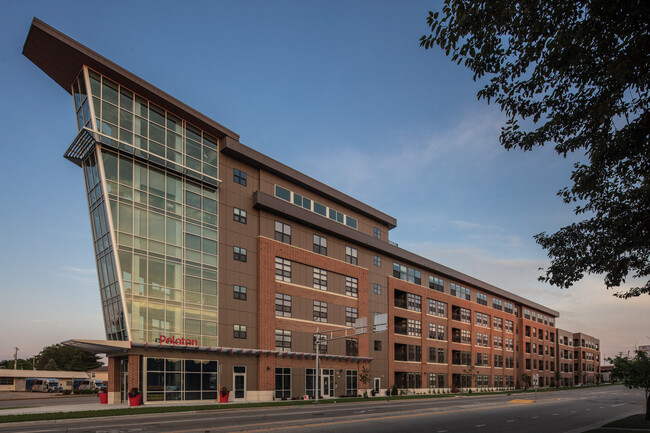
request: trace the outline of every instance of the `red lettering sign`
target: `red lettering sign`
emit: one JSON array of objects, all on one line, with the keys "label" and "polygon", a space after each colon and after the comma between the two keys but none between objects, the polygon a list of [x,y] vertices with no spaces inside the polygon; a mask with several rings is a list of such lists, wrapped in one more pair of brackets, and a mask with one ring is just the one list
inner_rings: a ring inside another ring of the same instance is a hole
[{"label": "red lettering sign", "polygon": [[194,346],[198,346],[198,342],[197,340],[181,338],[177,337],[168,337],[161,334],[157,342],[164,344],[179,345]]}]

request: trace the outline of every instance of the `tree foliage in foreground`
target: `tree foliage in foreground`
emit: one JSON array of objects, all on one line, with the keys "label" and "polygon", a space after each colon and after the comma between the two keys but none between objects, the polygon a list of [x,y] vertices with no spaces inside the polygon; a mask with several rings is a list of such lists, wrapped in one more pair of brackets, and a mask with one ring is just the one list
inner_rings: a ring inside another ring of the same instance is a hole
[{"label": "tree foliage in foreground", "polygon": [[88,371],[99,367],[103,365],[99,360],[98,356],[73,347],[60,344],[56,344],[45,347],[37,356],[36,367],[40,370],[49,370],[58,369],[68,371]]},{"label": "tree foliage in foreground", "polygon": [[645,393],[646,407],[646,412],[645,419],[650,421],[650,359],[643,350],[636,350],[634,358],[618,356],[614,359],[608,359],[614,366],[611,375],[613,379],[622,381],[625,386],[631,389],[644,389]]},{"label": "tree foliage in foreground", "polygon": [[650,121],[648,92],[650,81],[650,0],[543,1],[483,0],[445,0],[442,12],[430,12],[427,21],[432,32],[419,40],[426,49],[438,46],[454,61],[470,69],[475,80],[484,79],[488,82],[478,93],[478,98],[496,102],[508,118],[501,131],[500,142],[507,149],[521,148],[525,151],[547,144],[554,145],[557,153],[565,157],[572,152],[584,153],[587,162],[575,164],[571,178],[573,184],[557,192],[566,204],[575,204],[575,213],[584,218],[551,234],[543,232],[535,236],[537,243],[547,250],[551,263],[540,280],[566,289],[588,274],[603,274],[607,288],[619,287],[629,276],[641,279],[641,284],[615,295],[626,298],[650,293],[650,212]]}]

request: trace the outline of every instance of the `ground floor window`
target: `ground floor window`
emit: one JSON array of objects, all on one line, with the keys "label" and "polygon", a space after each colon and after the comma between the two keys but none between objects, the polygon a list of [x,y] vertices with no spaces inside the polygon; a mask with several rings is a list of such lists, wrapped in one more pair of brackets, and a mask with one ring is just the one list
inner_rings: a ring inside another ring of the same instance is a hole
[{"label": "ground floor window", "polygon": [[291,368],[275,368],[275,399],[291,398]]},{"label": "ground floor window", "polygon": [[218,361],[169,359],[161,358],[146,358],[146,395],[147,401],[201,400],[214,400],[218,398],[218,381],[217,377]]},{"label": "ground floor window", "polygon": [[357,383],[358,375],[357,370],[346,370],[346,395],[357,395],[358,391]]},{"label": "ground floor window", "polygon": [[[320,386],[319,397],[334,397],[334,369],[321,369],[320,380]],[[311,397],[315,397],[316,385],[317,381],[315,372],[317,370],[308,368],[306,371],[306,385],[305,394]]]},{"label": "ground floor window", "polygon": [[0,385],[13,385],[14,383],[14,378],[12,377],[0,377]]},{"label": "ground floor window", "polygon": [[485,375],[479,374],[477,375],[476,376],[476,387],[479,388],[487,388],[489,385],[490,379],[490,375]]}]

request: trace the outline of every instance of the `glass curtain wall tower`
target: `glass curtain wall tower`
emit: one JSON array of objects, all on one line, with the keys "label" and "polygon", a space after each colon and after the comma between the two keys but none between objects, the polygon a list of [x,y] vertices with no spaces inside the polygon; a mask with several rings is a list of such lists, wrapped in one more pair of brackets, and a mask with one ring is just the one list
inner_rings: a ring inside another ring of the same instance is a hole
[{"label": "glass curtain wall tower", "polygon": [[158,343],[214,347],[218,345],[217,307],[218,283],[218,139],[89,68],[84,67],[72,85],[79,133],[64,156],[83,168],[87,192],[107,340],[128,340],[139,343]]}]

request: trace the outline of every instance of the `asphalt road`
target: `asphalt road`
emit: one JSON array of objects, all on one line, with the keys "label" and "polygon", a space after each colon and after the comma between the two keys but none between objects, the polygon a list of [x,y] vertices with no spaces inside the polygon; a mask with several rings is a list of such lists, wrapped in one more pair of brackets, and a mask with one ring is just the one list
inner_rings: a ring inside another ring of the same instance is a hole
[{"label": "asphalt road", "polygon": [[75,405],[98,402],[98,395],[81,395],[65,396],[60,394],[32,393],[25,392],[23,393],[7,393],[8,395],[0,399],[0,415],[2,415],[2,409],[21,407],[35,407],[55,405]]},{"label": "asphalt road", "polygon": [[643,411],[643,391],[629,391],[620,385],[559,392],[538,393],[537,402],[527,402],[533,395],[465,397],[437,399],[368,402],[264,408],[258,408],[148,415],[25,423],[0,424],[0,432],[173,432],[177,433],[242,432],[252,433],[272,431],[277,432],[393,433],[399,432],[454,433],[476,432],[481,433],[547,433],[575,433],[600,426],[608,421]]}]

